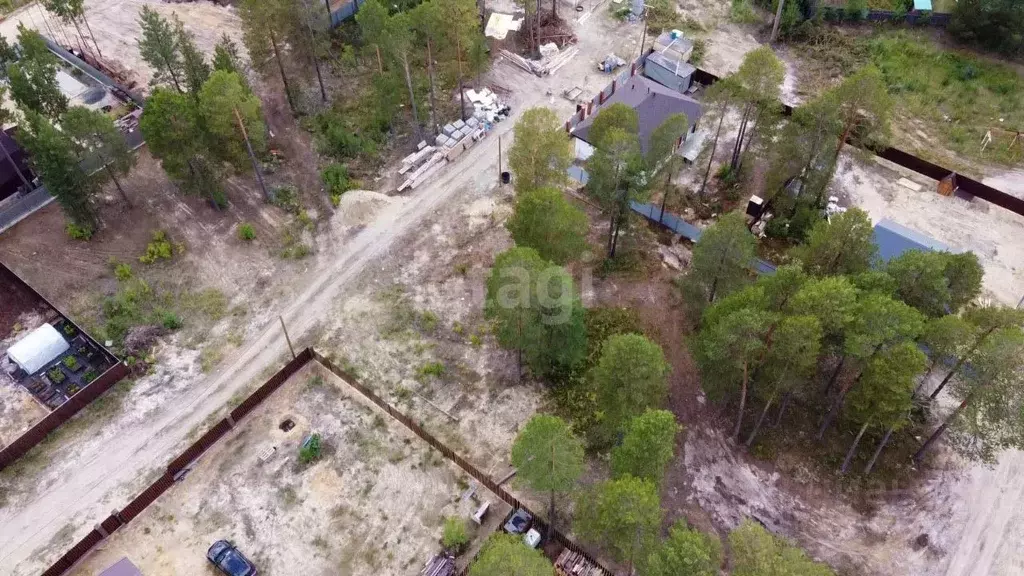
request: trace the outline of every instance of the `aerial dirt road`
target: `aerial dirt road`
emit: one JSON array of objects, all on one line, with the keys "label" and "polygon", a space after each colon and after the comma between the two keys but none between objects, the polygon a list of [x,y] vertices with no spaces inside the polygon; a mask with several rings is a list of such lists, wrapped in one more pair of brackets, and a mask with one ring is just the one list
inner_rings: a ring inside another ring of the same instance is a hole
[{"label": "aerial dirt road", "polygon": [[[288,348],[279,324],[271,323],[265,331],[199,386],[195,386],[129,435],[121,435],[94,446],[92,453],[80,454],[79,466],[34,501],[17,503],[18,511],[0,528],[0,574],[35,575],[70,547],[46,546],[67,521],[75,519],[74,541],[78,540],[113,508],[125,505],[130,497],[123,487],[167,463],[172,451],[192,429],[227,402],[237,390],[257,378],[265,368],[276,362]],[[404,200],[394,202],[380,213],[375,221],[346,244],[318,255],[318,270],[310,274],[307,288],[280,312],[294,341],[306,333],[336,304],[345,287],[369,265],[386,258],[390,247],[442,204],[456,200],[462,191],[486,189],[497,184],[498,137],[501,133],[503,147],[509,146],[514,120],[523,109],[537,105],[545,90],[524,91],[527,102],[515,102],[514,117],[500,124],[485,139]],[[523,78],[519,86],[542,82],[537,78]]]}]

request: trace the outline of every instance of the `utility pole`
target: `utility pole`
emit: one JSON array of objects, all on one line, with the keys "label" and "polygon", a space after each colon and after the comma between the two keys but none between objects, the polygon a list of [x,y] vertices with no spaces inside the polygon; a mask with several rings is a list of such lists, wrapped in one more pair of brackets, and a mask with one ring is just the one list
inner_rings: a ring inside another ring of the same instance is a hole
[{"label": "utility pole", "polygon": [[501,179],[502,171],[502,149],[501,136],[499,133],[498,140],[498,183],[500,187],[502,184],[502,177]]},{"label": "utility pole", "polygon": [[243,121],[236,107],[233,111],[243,136],[244,141],[253,166],[257,181],[265,197],[268,201],[272,201],[273,199],[268,192],[264,182],[259,164],[256,158],[249,139]]},{"label": "utility pole", "polygon": [[429,80],[430,117],[431,127],[431,134],[436,137],[438,133],[438,124],[436,118],[435,81],[433,61],[432,58],[432,44],[430,38],[428,38],[426,47],[427,51],[427,65]]},{"label": "utility pole", "polygon": [[287,329],[282,316],[279,315],[279,319],[290,351],[294,359],[297,357],[291,341],[287,331]]}]

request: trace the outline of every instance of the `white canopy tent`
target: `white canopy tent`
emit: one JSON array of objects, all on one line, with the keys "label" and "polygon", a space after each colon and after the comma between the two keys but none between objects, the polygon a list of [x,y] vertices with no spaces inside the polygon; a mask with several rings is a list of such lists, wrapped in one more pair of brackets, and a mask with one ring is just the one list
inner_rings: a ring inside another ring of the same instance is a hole
[{"label": "white canopy tent", "polygon": [[36,372],[57,358],[70,348],[69,344],[53,326],[47,323],[42,325],[25,336],[9,348],[7,352],[8,357],[27,373],[31,374]]}]

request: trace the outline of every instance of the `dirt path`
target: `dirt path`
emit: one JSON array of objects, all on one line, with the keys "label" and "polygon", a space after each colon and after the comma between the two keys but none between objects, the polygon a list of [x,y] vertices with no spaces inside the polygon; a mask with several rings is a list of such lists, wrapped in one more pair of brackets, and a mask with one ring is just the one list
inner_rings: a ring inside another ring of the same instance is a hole
[{"label": "dirt path", "polygon": [[[147,474],[165,464],[168,455],[196,427],[279,360],[288,348],[278,323],[272,321],[263,332],[221,366],[219,370],[156,411],[130,431],[103,442],[90,443],[77,458],[77,467],[60,476],[43,494],[20,504],[5,520],[0,531],[0,574],[26,575],[37,573],[89,530],[95,521],[126,502]],[[581,53],[554,77],[540,79],[498,62],[488,79],[512,89],[513,118],[498,125],[488,138],[444,170],[440,176],[407,197],[398,199],[382,209],[373,222],[343,245],[334,242],[318,256],[313,269],[296,280],[290,303],[279,308],[294,343],[313,332],[365,269],[385,264],[405,242],[405,235],[432,233],[420,225],[441,207],[496,185],[499,135],[507,152],[515,119],[526,108],[542,105],[554,108],[559,116],[569,116],[573,104],[553,95],[575,85],[594,92],[608,80],[591,72],[592,61],[607,50],[606,42],[581,42]],[[614,26],[597,7],[585,26],[597,38],[596,28]],[[635,43],[630,34],[616,41],[625,44]]]}]

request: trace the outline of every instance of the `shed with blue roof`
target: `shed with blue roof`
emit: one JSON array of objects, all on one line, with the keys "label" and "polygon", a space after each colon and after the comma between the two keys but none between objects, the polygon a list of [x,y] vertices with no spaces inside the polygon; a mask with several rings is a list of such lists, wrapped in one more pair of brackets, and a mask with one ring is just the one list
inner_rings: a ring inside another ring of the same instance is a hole
[{"label": "shed with blue roof", "polygon": [[887,219],[884,219],[874,226],[874,241],[878,248],[878,256],[884,263],[910,250],[933,251],[951,251],[948,246],[930,237]]}]

